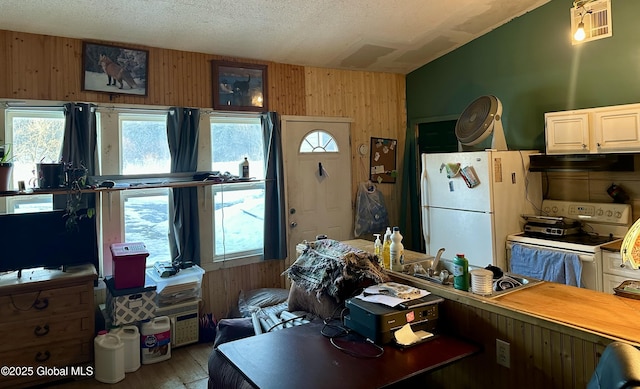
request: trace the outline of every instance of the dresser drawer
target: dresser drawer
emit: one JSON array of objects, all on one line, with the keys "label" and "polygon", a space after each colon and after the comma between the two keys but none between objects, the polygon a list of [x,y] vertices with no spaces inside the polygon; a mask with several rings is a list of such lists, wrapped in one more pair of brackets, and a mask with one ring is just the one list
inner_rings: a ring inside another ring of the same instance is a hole
[{"label": "dresser drawer", "polygon": [[604,251],[603,249],[603,273],[615,275],[622,277],[625,277],[625,279],[636,279],[640,280],[640,270],[635,270],[627,263],[623,263],[620,252]]},{"label": "dresser drawer", "polygon": [[23,322],[26,320],[48,316],[90,310],[92,306],[93,290],[85,285],[77,285],[64,288],[52,289],[46,289],[24,293],[19,293],[0,296],[0,315],[3,323],[12,322]]},{"label": "dresser drawer", "polygon": [[4,334],[8,338],[4,341],[0,342],[0,352],[15,349],[19,347],[27,347],[44,345],[53,342],[58,342],[65,339],[91,339],[94,333],[94,316],[90,316],[87,311],[74,314],[52,316],[48,317],[44,316],[40,319],[34,319],[22,322],[0,323],[0,333]]},{"label": "dresser drawer", "polygon": [[8,377],[0,376],[0,388],[5,388],[21,386],[29,382],[44,381],[48,381],[52,379],[58,379],[66,377],[56,377],[37,375],[37,369],[39,366],[56,367],[61,367],[86,363],[90,363],[93,358],[93,340],[72,339],[68,341],[51,343],[40,346],[20,348],[5,352],[0,352],[0,359],[6,366],[22,366],[33,367],[34,372],[33,375],[26,377]]}]

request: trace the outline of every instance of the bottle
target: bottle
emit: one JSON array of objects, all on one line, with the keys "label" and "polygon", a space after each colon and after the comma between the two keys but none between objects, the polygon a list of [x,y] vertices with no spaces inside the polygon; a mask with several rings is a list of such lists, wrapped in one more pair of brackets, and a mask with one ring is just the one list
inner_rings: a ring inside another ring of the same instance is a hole
[{"label": "bottle", "polygon": [[391,270],[401,272],[403,268],[404,258],[403,260],[404,251],[404,247],[402,243],[402,235],[400,234],[399,227],[394,227],[391,237],[390,252],[390,256]]},{"label": "bottle", "polygon": [[380,239],[380,234],[373,234],[376,238],[374,244],[374,254],[377,258],[378,262],[382,262],[382,243]]},{"label": "bottle", "polygon": [[386,269],[391,269],[390,262],[390,253],[391,235],[391,231],[390,227],[387,227],[383,240],[383,247],[382,251],[383,263],[383,267]]},{"label": "bottle", "polygon": [[453,261],[454,288],[459,290],[468,291],[469,289],[469,276],[468,261],[463,254],[457,254]]},{"label": "bottle", "polygon": [[243,178],[249,178],[249,164],[247,156],[246,158],[245,156],[244,161],[241,162],[240,167],[240,177]]}]

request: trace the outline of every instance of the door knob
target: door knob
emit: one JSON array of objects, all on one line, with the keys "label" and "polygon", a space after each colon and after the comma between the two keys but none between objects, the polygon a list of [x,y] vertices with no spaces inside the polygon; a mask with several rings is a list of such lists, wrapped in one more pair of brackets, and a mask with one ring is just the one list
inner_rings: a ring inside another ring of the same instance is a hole
[{"label": "door knob", "polygon": [[297,222],[291,222],[290,225],[293,229],[295,227],[297,226]]}]

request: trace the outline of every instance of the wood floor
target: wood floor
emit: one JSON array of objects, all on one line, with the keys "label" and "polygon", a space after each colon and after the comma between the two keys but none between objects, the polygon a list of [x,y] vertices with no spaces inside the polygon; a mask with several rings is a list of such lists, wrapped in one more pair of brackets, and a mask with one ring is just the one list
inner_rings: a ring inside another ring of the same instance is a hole
[{"label": "wood floor", "polygon": [[171,351],[171,358],[165,361],[141,366],[136,372],[127,373],[124,380],[112,385],[99,382],[92,378],[47,385],[46,388],[65,389],[81,388],[86,389],[94,388],[125,389],[150,388],[175,389],[185,388],[190,389],[206,389],[208,377],[207,362],[213,347],[211,343],[202,343],[176,348]]}]

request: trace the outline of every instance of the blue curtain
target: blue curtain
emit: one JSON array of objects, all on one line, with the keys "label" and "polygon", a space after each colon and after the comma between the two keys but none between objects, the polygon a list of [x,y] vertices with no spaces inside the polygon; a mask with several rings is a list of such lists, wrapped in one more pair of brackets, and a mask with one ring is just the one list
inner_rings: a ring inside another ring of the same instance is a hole
[{"label": "blue curtain", "polygon": [[261,114],[265,155],[265,207],[264,230],[264,260],[287,258],[286,225],[286,213],[283,160],[283,154],[281,140],[281,131],[279,118],[276,112],[269,112]]},{"label": "blue curtain", "polygon": [[[200,264],[199,218],[198,213],[197,188],[192,187],[188,188],[173,188],[171,192],[170,213],[169,211],[170,223],[169,239],[171,254],[174,262],[181,263],[190,261],[196,264]],[[198,148],[198,132],[200,113],[198,109],[171,107],[167,119],[167,133],[169,148],[171,156],[171,172],[195,172],[197,168]]]}]

